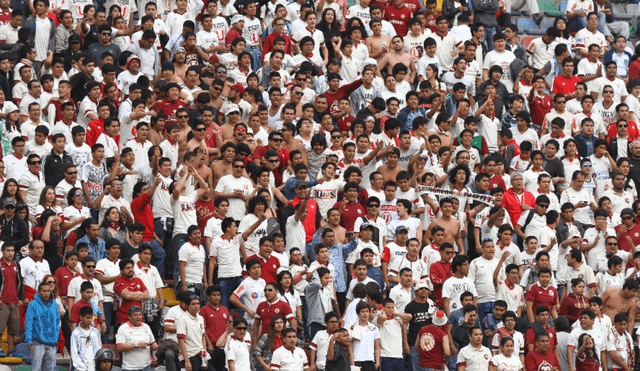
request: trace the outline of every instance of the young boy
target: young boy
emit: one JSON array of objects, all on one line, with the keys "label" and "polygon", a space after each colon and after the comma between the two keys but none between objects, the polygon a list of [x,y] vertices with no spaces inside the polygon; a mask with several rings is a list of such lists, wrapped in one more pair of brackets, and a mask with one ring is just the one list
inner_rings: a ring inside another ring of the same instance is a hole
[{"label": "young boy", "polygon": [[436,41],[431,37],[427,37],[424,41],[423,45],[424,47],[424,53],[417,63],[417,72],[419,81],[422,81],[426,79],[426,68],[431,64],[435,64],[440,70],[440,64],[439,59],[435,56],[437,47]]},{"label": "young boy", "polygon": [[383,310],[377,318],[376,322],[379,327],[380,337],[380,353],[384,355],[380,361],[383,370],[399,370],[404,369],[403,348],[401,339],[403,335],[404,327],[412,320],[412,315],[408,313],[400,313],[396,312],[395,304],[392,299],[388,298],[382,301]]},{"label": "young boy", "polygon": [[260,278],[262,271],[261,261],[257,259],[254,258],[247,260],[245,268],[249,275],[245,278],[237,289],[233,293],[230,299],[230,302],[240,309],[244,310],[247,322],[251,327],[254,322],[255,311],[259,303],[266,300],[264,296],[264,290],[266,283],[264,279]]},{"label": "young boy", "polygon": [[623,266],[623,260],[619,256],[615,255],[608,259],[607,264],[608,269],[604,272],[601,271],[596,274],[596,293],[599,297],[608,287],[616,287],[622,289],[625,280],[622,274]]},{"label": "young boy", "polygon": [[[506,36],[502,33],[496,33],[493,37],[494,50],[486,54],[483,61],[483,81],[489,80],[490,75],[489,70],[492,66],[500,66],[503,71],[510,71],[510,65],[516,58],[514,53],[506,49]],[[509,72],[502,74],[500,81],[505,86],[508,91],[512,91],[514,84]]]},{"label": "young boy", "polygon": [[[57,283],[58,294],[62,297],[66,298],[67,294],[68,287],[71,280],[76,277],[82,275],[76,269],[78,261],[78,252],[74,251],[68,251],[64,257],[64,266],[57,269],[55,273],[55,276]],[[63,304],[67,304],[65,299],[63,299]],[[88,249],[87,254],[88,256]]]},{"label": "young boy", "polygon": [[40,125],[36,127],[35,132],[34,139],[26,143],[26,156],[34,153],[43,158],[46,154],[50,153],[53,147],[50,141],[47,140],[49,133],[49,128],[44,125]]},{"label": "young boy", "polygon": [[513,128],[517,125],[516,120],[516,115],[522,111],[524,107],[525,100],[523,96],[516,94],[511,97],[508,105],[509,111],[504,116],[502,120],[502,128]]},{"label": "young boy", "polygon": [[[489,92],[488,98],[484,102],[475,112],[475,117],[482,122],[480,135],[486,140],[489,152],[497,152],[499,148],[500,142],[498,135],[501,131],[500,121],[495,116],[495,105],[493,99],[493,95]],[[489,90],[485,90],[485,94]],[[488,87],[492,85],[489,83]],[[494,93],[495,89],[493,89]]]},{"label": "young boy", "polygon": [[509,337],[513,339],[514,345],[513,351],[515,356],[517,354],[521,361],[524,362],[524,348],[525,344],[523,334],[514,330],[518,316],[512,311],[508,311],[503,314],[502,318],[504,326],[498,327],[493,336],[491,343],[491,348],[494,355],[501,354],[502,352],[502,347],[500,346],[502,338]]},{"label": "young boy", "polygon": [[86,132],[84,128],[78,125],[71,128],[72,141],[66,144],[65,148],[65,152],[70,155],[73,159],[76,166],[79,170],[82,169],[83,165],[91,161],[91,155],[92,151],[90,146],[85,142]]},{"label": "young boy", "polygon": [[75,327],[71,335],[71,343],[69,349],[74,369],[81,371],[95,370],[95,365],[93,361],[96,354],[102,347],[99,330],[92,326],[94,318],[94,312],[91,306],[83,306],[79,311],[77,315],[79,319],[79,326]]},{"label": "young boy", "polygon": [[524,173],[529,166],[531,162],[531,158],[530,158],[533,147],[532,143],[529,141],[525,141],[520,144],[520,154],[513,157],[511,161],[509,170],[509,174],[516,172]]},{"label": "young boy", "polygon": [[[351,354],[353,354],[353,360],[354,364],[362,369],[377,369],[380,365],[380,332],[377,326],[369,322],[370,313],[371,309],[369,304],[364,301],[360,301],[356,307],[356,312],[358,316],[358,322],[354,324],[348,329],[352,339]],[[373,352],[371,352],[372,348],[371,345],[373,345]]]},{"label": "young boy", "polygon": [[332,337],[340,327],[340,323],[338,315],[334,312],[328,312],[325,316],[324,321],[326,329],[318,331],[310,344],[310,364],[320,370],[324,371],[327,360],[327,353]]},{"label": "young boy", "polygon": [[104,154],[105,158],[115,157],[114,156],[119,153],[119,149],[118,144],[114,138],[118,135],[120,128],[120,123],[114,118],[106,118],[104,124],[104,132],[100,134],[95,144],[100,144],[104,146]]},{"label": "young boy", "polygon": [[95,315],[93,319],[89,324],[96,329],[101,328],[102,331],[106,331],[106,323],[104,323],[103,313],[97,303],[93,299],[93,294],[94,288],[92,282],[86,281],[82,283],[80,288],[81,292],[81,296],[80,300],[76,301],[70,311],[69,318],[71,331],[73,331],[80,322],[80,315],[79,315],[81,308],[86,307],[92,308]]},{"label": "young boy", "polygon": [[[78,255],[78,262],[81,262],[85,257],[89,255],[89,247],[87,243],[81,242],[82,243],[78,243],[75,249]],[[83,271],[81,265],[76,264],[75,271],[82,275]]]},{"label": "young boy", "polygon": [[334,289],[329,284],[331,280],[331,273],[329,269],[323,266],[321,266],[312,273],[312,279],[306,287],[305,290],[305,297],[306,297],[309,310],[309,314],[307,318],[309,329],[309,338],[314,339],[317,332],[323,328],[323,324],[325,320],[325,315],[330,312],[332,305],[329,295],[324,293]]},{"label": "young boy", "polygon": [[[107,177],[108,173],[107,167],[102,164],[105,157],[105,150],[102,144],[96,143],[91,149],[92,161],[84,164],[82,167],[81,175],[81,182],[84,194],[89,196],[88,202],[90,207],[93,207],[93,202],[103,193],[103,184],[108,184],[116,177],[119,166],[112,166],[111,176]],[[97,220],[97,212],[95,216]],[[108,177],[107,181],[104,180]]]},{"label": "young boy", "polygon": [[[2,258],[0,261],[0,265],[2,273],[0,276],[0,286],[2,290],[1,294],[3,302],[0,308],[0,331],[4,332],[5,327],[7,329],[8,339],[7,343],[8,347],[7,357],[23,357],[15,352],[14,346],[15,336],[19,334],[20,314],[19,309],[22,305],[24,297],[24,292],[20,267],[14,262],[15,251],[15,247],[5,242],[2,246]],[[0,351],[0,355],[4,355],[4,351]]]},{"label": "young boy", "polygon": [[171,168],[174,173],[177,168],[178,159],[179,153],[179,147],[180,127],[176,124],[169,124],[166,131],[168,135],[167,139],[160,143],[159,147],[163,150],[163,157],[169,158],[171,161]]},{"label": "young boy", "polygon": [[615,370],[627,370],[632,368],[634,360],[633,339],[631,335],[627,330],[627,315],[623,313],[618,313],[613,320],[613,328],[609,332],[605,334],[606,341],[607,359],[609,367]]},{"label": "young boy", "polygon": [[311,263],[306,274],[306,280],[310,283],[313,277],[313,273],[321,267],[326,267],[330,272],[330,277],[327,290],[323,290],[324,295],[326,295],[329,300],[334,301],[336,297],[334,284],[335,280],[335,268],[333,264],[329,261],[329,246],[323,243],[320,243],[314,247],[314,250],[317,260]]},{"label": "young boy", "polygon": [[578,144],[578,153],[580,157],[587,157],[592,156],[595,152],[596,147],[595,143],[598,138],[594,134],[594,122],[591,118],[586,118],[580,123],[581,129],[579,134],[574,137]]}]

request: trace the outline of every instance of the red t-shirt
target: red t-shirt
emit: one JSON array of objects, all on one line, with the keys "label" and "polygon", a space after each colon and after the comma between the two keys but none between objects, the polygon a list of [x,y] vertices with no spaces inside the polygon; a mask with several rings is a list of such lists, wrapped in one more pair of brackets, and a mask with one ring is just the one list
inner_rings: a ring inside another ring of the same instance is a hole
[{"label": "red t-shirt", "polygon": [[6,304],[18,304],[17,279],[17,267],[16,263],[12,260],[9,265],[5,263],[4,258],[0,262],[0,267],[2,271],[3,278],[2,287],[2,292],[0,296],[0,300]]},{"label": "red t-shirt", "polygon": [[[639,131],[636,123],[632,121],[628,121],[628,136],[629,142],[632,142],[631,138],[638,138],[640,135],[640,131]],[[612,138],[617,138],[617,130],[616,123],[612,123],[614,124],[610,124],[608,128],[607,127],[608,135]],[[606,138],[609,139],[611,138]]]},{"label": "red t-shirt", "polygon": [[227,46],[230,46],[233,41],[234,40],[238,38],[242,38],[242,36],[236,29],[232,27],[227,33],[226,37],[225,38],[225,42]]},{"label": "red t-shirt", "polygon": [[[54,101],[50,103],[53,104],[56,109],[55,122],[61,121],[63,119],[62,115],[61,106],[65,102],[58,100],[59,101]],[[70,101],[74,106],[75,108],[75,101],[71,98],[67,101]],[[76,114],[74,113],[73,121],[77,120],[76,119]]]},{"label": "red t-shirt", "polygon": [[555,367],[560,369],[559,361],[552,351],[552,347],[545,353],[541,353],[534,349],[531,353],[530,351],[525,358],[525,371],[549,371]]},{"label": "red t-shirt", "polygon": [[386,8],[384,12],[384,19],[390,22],[393,26],[396,32],[400,36],[405,37],[407,34],[407,26],[408,22],[413,16],[414,11],[413,11],[406,5],[399,9],[395,5],[391,5]]},{"label": "red t-shirt", "polygon": [[[9,24],[11,20],[12,9],[10,7],[8,11],[1,11],[0,9],[0,25],[2,25]],[[6,42],[6,39],[5,41],[2,42]]]},{"label": "red t-shirt", "polygon": [[530,109],[532,121],[533,124],[541,127],[544,121],[545,115],[550,112],[553,107],[553,104],[550,95],[545,95],[541,97],[532,92],[531,94],[534,94],[533,103],[530,104]]},{"label": "red t-shirt", "polygon": [[207,127],[205,133],[205,141],[207,145],[211,148],[217,148],[217,140],[214,131],[218,131],[217,132],[222,139],[222,131],[218,124],[214,123],[213,123]]},{"label": "red t-shirt", "polygon": [[430,272],[430,278],[432,282],[433,286],[433,291],[434,301],[437,306],[443,305],[442,290],[443,285],[445,281],[453,275],[451,271],[451,263],[444,264],[441,262],[436,262],[431,265]]},{"label": "red t-shirt", "polygon": [[66,297],[67,295],[68,287],[71,280],[76,277],[81,276],[81,274],[76,271],[70,271],[66,265],[57,269],[55,273],[55,277],[57,281],[58,291],[60,297]]},{"label": "red t-shirt", "polygon": [[419,358],[419,365],[421,368],[434,369],[441,369],[444,357],[443,339],[447,334],[445,331],[438,327],[433,325],[427,325],[429,326],[422,327],[418,335],[420,347]]},{"label": "red t-shirt", "polygon": [[212,344],[215,344],[219,338],[226,330],[228,322],[230,318],[230,314],[227,308],[221,305],[217,310],[210,305],[206,305],[201,308],[200,315],[203,317],[205,325],[206,333]]},{"label": "red t-shirt", "polygon": [[[345,228],[349,232],[353,232],[354,228],[354,224],[358,217],[365,216],[366,212],[364,208],[359,202],[354,202],[353,204],[347,203],[340,217],[340,225]],[[341,201],[332,206],[340,211],[344,201]]]},{"label": "red t-shirt", "polygon": [[207,202],[203,201],[199,199],[196,202],[196,210],[198,226],[203,234],[207,221],[212,218],[215,214],[215,210],[214,201],[213,197]]},{"label": "red t-shirt", "polygon": [[[555,348],[557,344],[557,338],[555,330],[552,329],[546,325],[545,324],[545,328],[549,334],[550,340],[550,348],[551,350],[555,349]],[[527,345],[531,344],[535,344],[535,330],[532,328],[528,328],[525,334],[525,344]]]},{"label": "red t-shirt", "polygon": [[[630,251],[630,247],[627,240],[627,236],[631,237],[632,240],[635,246],[640,245],[640,225],[635,223],[634,223],[632,229],[625,232],[618,238],[619,246],[620,249],[626,251]],[[621,225],[614,227],[614,228],[617,233],[621,226]]]},{"label": "red t-shirt", "polygon": [[[126,290],[130,292],[143,292],[148,290],[140,278],[135,277],[128,279],[124,277],[119,277],[114,283],[113,291],[116,295],[121,296],[122,292]],[[127,312],[131,306],[136,305],[143,309],[142,303],[139,301],[125,300],[123,299],[116,313],[116,323],[124,323],[128,321]]]},{"label": "red t-shirt", "polygon": [[552,91],[556,94],[561,94],[565,95],[566,94],[575,92],[577,83],[582,82],[582,79],[574,75],[570,78],[568,78],[563,75],[560,75],[555,77],[553,84]]},{"label": "red t-shirt", "polygon": [[[75,302],[70,312],[69,317],[69,321],[78,324],[80,323],[80,319],[79,314],[80,310],[84,307],[92,307],[91,303],[86,303],[81,300],[76,302]],[[92,322],[93,327],[97,328],[102,321],[102,319],[97,317],[94,312],[94,319]]]},{"label": "red t-shirt", "polygon": [[544,305],[551,309],[553,305],[558,305],[558,294],[555,288],[549,285],[546,289],[542,288],[538,282],[529,288],[526,293],[526,300],[533,302],[532,310],[534,314],[539,305]]},{"label": "red t-shirt", "polygon": [[162,113],[165,117],[165,125],[164,129],[165,131],[169,124],[173,123],[177,124],[177,120],[176,113],[178,109],[182,108],[186,108],[186,104],[179,99],[172,103],[167,97],[157,102],[154,107],[154,111]]},{"label": "red t-shirt", "polygon": [[[277,271],[280,267],[280,262],[278,258],[272,255],[265,261],[265,259],[257,254],[248,257],[245,263],[252,259],[258,259],[261,264],[261,273],[260,278],[264,279],[266,283],[273,282],[277,282]],[[247,269],[243,269],[242,275],[248,275]]]},{"label": "red t-shirt", "polygon": [[149,204],[150,204],[151,199],[145,192],[143,195],[134,199],[131,204],[131,210],[136,222],[142,223],[146,228],[143,233],[143,237],[142,241],[150,241],[154,239],[154,219],[152,209]]},{"label": "red t-shirt", "polygon": [[265,334],[269,331],[270,323],[271,318],[276,315],[282,316],[287,321],[294,317],[289,304],[279,299],[274,303],[269,305],[268,301],[264,301],[259,304],[255,312],[255,319],[260,319],[262,327],[261,330],[260,337]]},{"label": "red t-shirt", "polygon": [[92,120],[88,125],[86,133],[86,142],[91,148],[95,144],[100,135],[104,132],[104,119],[100,119],[96,120]]},{"label": "red t-shirt", "polygon": [[[278,158],[280,162],[279,166],[274,169],[273,173],[276,187],[282,185],[282,173],[286,168],[287,163],[288,165],[290,150],[283,148],[278,153]],[[262,161],[264,156],[269,149],[268,145],[255,148],[253,156],[254,162],[258,165],[262,165]]]}]

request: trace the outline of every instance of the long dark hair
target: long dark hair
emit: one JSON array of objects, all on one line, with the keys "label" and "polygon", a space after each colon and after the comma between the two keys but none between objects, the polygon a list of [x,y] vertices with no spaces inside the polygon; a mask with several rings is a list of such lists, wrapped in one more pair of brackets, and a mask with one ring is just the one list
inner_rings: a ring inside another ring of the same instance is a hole
[{"label": "long dark hair", "polygon": [[[346,22],[345,27],[345,31],[342,32],[342,37],[345,38],[349,38],[349,30],[352,28],[359,28],[361,31],[361,36],[362,38],[366,38],[368,34],[361,19],[357,17],[352,17],[354,18],[350,18],[348,22]],[[353,26],[353,23],[358,20],[359,26]]]},{"label": "long dark hair", "polygon": [[[283,270],[278,274],[277,278],[278,286],[278,290],[281,296],[285,298],[285,291],[281,284],[281,282],[285,275],[289,275],[289,276],[292,280],[293,276],[288,270]],[[289,288],[288,292],[293,295],[295,294],[295,288],[294,290],[293,280]]]},{"label": "long dark hair", "polygon": [[[317,29],[321,30],[325,35],[329,34],[332,36],[340,36],[340,25],[337,20],[337,16],[335,10],[331,8],[326,8],[323,12],[320,20],[317,25]],[[333,22],[329,23],[326,20],[326,14],[330,11],[334,13],[334,18]]]},{"label": "long dark hair", "polygon": [[[276,315],[271,318],[271,320],[269,330],[267,334],[267,342],[268,350],[272,353],[276,350],[277,338],[277,336],[275,328],[275,324],[278,320],[282,320],[284,325],[286,326],[286,321],[283,316]],[[282,333],[281,331],[281,335],[282,337]]]},{"label": "long dark hair", "polygon": [[565,30],[564,31],[560,31],[561,35],[561,37],[565,39],[569,39],[571,38],[571,34],[569,30],[567,18],[563,16],[560,16],[555,18],[554,25],[553,25],[557,30],[557,22],[561,20],[565,22],[566,26]]},{"label": "long dark hair", "polygon": [[[10,114],[13,112],[9,112],[6,116],[4,128],[7,132],[11,132],[13,131],[11,125]],[[12,124],[15,124],[16,130],[18,133],[21,132],[21,119],[19,115],[18,119]]]},{"label": "long dark hair", "polygon": [[4,186],[0,200],[3,200],[7,198],[11,198],[11,194],[10,196],[8,192],[8,187],[9,183],[15,184],[16,188],[16,192],[15,196],[16,200],[16,204],[21,202],[26,203],[21,198],[19,194],[19,186],[17,181],[13,178],[8,178],[5,182]]},{"label": "long dark hair", "polygon": [[117,207],[112,206],[107,209],[104,215],[103,223],[99,226],[102,228],[108,228],[111,223],[107,217],[112,210],[114,209],[118,211],[119,217],[118,222],[118,226],[119,230],[126,231],[126,224],[123,219]]},{"label": "long dark hair", "polygon": [[585,350],[585,355],[587,359],[594,362],[594,363],[599,362],[598,356],[596,351],[595,350],[595,343],[593,339],[588,333],[584,333],[579,336],[578,343],[578,350],[583,344],[586,336],[590,337],[594,346],[589,352],[589,349]]}]

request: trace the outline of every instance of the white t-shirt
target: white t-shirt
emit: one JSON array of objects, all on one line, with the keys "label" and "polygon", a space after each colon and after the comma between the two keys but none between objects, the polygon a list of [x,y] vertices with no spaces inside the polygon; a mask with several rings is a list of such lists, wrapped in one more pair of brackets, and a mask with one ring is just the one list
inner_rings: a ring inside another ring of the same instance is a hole
[{"label": "white t-shirt", "polygon": [[513,353],[509,358],[502,354],[499,354],[492,357],[490,363],[493,367],[497,367],[497,371],[517,371],[522,370],[523,366],[519,357]]},{"label": "white t-shirt", "polygon": [[[231,174],[229,174],[224,176],[219,180],[215,190],[216,192],[227,193],[231,193],[237,190],[241,190],[244,194],[247,198],[253,190],[253,186],[252,181],[244,177],[236,178]],[[229,211],[227,216],[235,219],[236,220],[240,220],[244,217],[246,208],[244,199],[232,198],[229,201]]]},{"label": "white t-shirt", "polygon": [[[476,299],[477,303],[495,302],[495,288],[493,284],[493,275],[495,270],[499,263],[499,259],[495,258],[489,260],[482,257],[480,257],[473,260],[470,264],[468,278],[472,279],[478,292]],[[500,275],[504,275],[503,271]]]},{"label": "white t-shirt", "polygon": [[505,50],[502,54],[494,50],[486,54],[483,63],[483,70],[489,70],[492,66],[496,65],[502,67],[502,76],[500,80],[505,86],[509,92],[512,92],[514,83],[511,77],[511,72],[510,65],[516,58],[514,54],[510,51]]},{"label": "white t-shirt", "polygon": [[187,283],[202,283],[205,258],[205,248],[201,245],[196,246],[191,243],[191,241],[187,241],[180,249],[178,256],[180,262],[185,262],[185,279]]},{"label": "white t-shirt", "polygon": [[461,308],[460,296],[463,292],[468,291],[472,293],[476,297],[478,295],[474,281],[467,277],[459,278],[452,276],[445,281],[442,288],[442,298],[449,298],[449,310],[452,311]]},{"label": "white t-shirt", "polygon": [[[116,343],[121,344],[136,344],[142,342],[150,344],[154,344],[155,340],[152,332],[149,326],[145,323],[141,323],[141,325],[136,327],[127,322],[120,327],[116,335]],[[149,355],[149,347],[144,348],[139,348],[123,353],[122,357],[123,361],[122,367],[125,369],[134,370],[142,369],[151,365],[151,359]]]},{"label": "white t-shirt", "polygon": [[224,239],[224,235],[212,240],[210,250],[210,257],[216,257],[218,265],[218,278],[232,278],[241,276],[242,271],[242,267],[240,264],[240,253],[239,248],[244,242],[242,235],[238,234],[233,239],[229,240]]},{"label": "white t-shirt", "polygon": [[[255,281],[252,277],[248,276],[242,282],[238,288],[233,293],[233,295],[242,300],[243,304],[249,309],[254,312],[259,304],[263,301],[265,301],[264,290],[266,283],[264,279],[260,278]],[[254,317],[250,316],[246,311],[244,316],[250,326],[254,324]]]}]

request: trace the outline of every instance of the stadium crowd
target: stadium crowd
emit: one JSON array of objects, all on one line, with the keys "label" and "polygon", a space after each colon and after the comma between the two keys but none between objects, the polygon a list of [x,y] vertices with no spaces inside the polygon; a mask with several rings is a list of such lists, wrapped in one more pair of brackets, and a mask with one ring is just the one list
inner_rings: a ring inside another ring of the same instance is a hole
[{"label": "stadium crowd", "polygon": [[55,371],[57,353],[68,351],[74,371],[150,371],[153,361],[170,371],[206,369],[210,371],[402,371],[630,371],[636,369],[640,320],[640,131],[640,47],[630,47],[628,23],[615,21],[608,0],[568,0],[566,15],[524,47],[511,10],[522,10],[539,25],[544,18],[535,0],[361,0],[349,5],[346,0],[207,0],[143,1],[111,0],[0,0],[0,243],[0,332],[7,330],[7,345],[0,357],[22,357],[15,336],[28,348],[33,370]]}]

